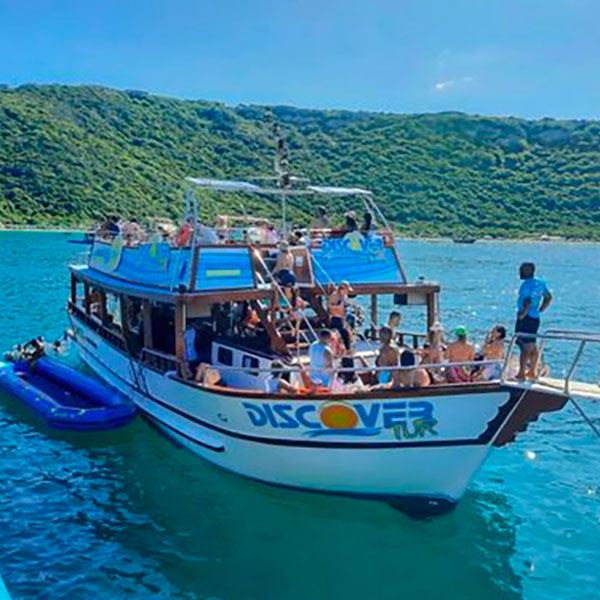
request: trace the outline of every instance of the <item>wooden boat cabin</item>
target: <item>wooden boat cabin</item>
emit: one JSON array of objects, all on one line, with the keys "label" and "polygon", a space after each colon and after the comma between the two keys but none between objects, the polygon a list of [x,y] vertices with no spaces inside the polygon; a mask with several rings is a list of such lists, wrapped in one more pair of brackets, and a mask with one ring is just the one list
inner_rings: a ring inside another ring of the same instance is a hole
[{"label": "wooden boat cabin", "polygon": [[87,265],[71,267],[71,294],[69,306],[75,328],[80,320],[131,359],[157,371],[191,377],[186,365],[186,338],[195,340],[196,353],[219,370],[226,385],[237,388],[262,390],[273,360],[278,359],[290,365],[307,364],[309,344],[316,339],[318,330],[328,326],[327,299],[341,281],[350,282],[356,310],[352,364],[358,366],[373,365],[375,358],[380,296],[391,296],[396,305],[424,307],[423,331],[399,333],[400,341],[416,347],[424,343],[428,329],[436,319],[439,285],[426,282],[408,283],[393,236],[387,228],[366,233],[329,230],[308,230],[303,245],[290,246],[298,292],[305,304],[298,327],[293,327],[286,306],[285,292],[272,271],[281,249],[267,234],[271,229],[265,219],[242,223],[247,238],[251,228],[252,241],[240,241],[238,221],[233,229],[231,218],[217,220],[219,244],[207,244],[195,238],[182,248],[167,242],[125,244],[122,238],[95,240]]}]

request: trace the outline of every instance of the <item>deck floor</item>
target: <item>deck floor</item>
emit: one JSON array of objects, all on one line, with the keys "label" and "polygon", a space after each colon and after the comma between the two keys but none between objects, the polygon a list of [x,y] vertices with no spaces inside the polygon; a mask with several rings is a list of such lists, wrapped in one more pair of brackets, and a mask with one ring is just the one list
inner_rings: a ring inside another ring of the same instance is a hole
[{"label": "deck floor", "polygon": [[[600,400],[600,385],[590,383],[571,381],[569,387],[571,395],[579,397],[597,400]],[[561,379],[546,377],[539,378],[538,384],[558,390],[564,390],[565,384],[565,380]]]}]

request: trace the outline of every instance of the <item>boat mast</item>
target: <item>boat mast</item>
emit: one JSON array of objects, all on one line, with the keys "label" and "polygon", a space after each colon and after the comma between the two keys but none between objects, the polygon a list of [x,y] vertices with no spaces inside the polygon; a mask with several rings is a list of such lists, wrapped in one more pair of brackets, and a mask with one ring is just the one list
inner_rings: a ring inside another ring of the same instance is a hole
[{"label": "boat mast", "polygon": [[286,190],[291,189],[291,177],[289,171],[288,151],[285,140],[281,134],[279,124],[275,121],[273,113],[270,110],[267,114],[267,120],[271,123],[272,131],[276,147],[276,153],[274,161],[274,165],[278,188],[281,190],[282,214],[282,231],[286,232],[287,228],[286,211],[287,199]]}]

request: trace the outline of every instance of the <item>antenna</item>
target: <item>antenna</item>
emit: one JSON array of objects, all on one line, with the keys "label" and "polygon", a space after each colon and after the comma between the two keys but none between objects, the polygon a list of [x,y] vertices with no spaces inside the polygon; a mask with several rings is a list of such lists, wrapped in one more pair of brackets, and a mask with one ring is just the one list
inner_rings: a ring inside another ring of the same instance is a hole
[{"label": "antenna", "polygon": [[280,127],[278,123],[275,119],[272,111],[267,111],[267,121],[271,126],[273,138],[275,143],[276,151],[274,162],[274,168],[276,176],[277,185],[281,191],[282,201],[282,230],[284,233],[287,229],[286,214],[287,197],[285,191],[292,188],[292,178],[289,171],[288,151],[286,142],[281,133]]}]

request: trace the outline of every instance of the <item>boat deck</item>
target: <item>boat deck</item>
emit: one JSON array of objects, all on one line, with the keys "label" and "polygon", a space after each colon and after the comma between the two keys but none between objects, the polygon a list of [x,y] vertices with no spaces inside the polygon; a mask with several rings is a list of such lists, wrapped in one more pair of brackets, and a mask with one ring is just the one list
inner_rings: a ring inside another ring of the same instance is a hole
[{"label": "boat deck", "polygon": [[[600,385],[585,382],[571,381],[569,385],[570,394],[573,396],[596,400],[600,400]],[[547,387],[563,391],[565,388],[565,379],[544,377],[539,379],[539,383]]]},{"label": "boat deck", "polygon": [[[552,393],[557,395],[567,397],[565,390],[565,380],[556,378],[542,377],[535,381],[519,381],[513,380],[505,382],[507,385],[525,390],[530,390],[536,392]],[[569,385],[569,395],[581,399],[600,400],[600,385],[586,382],[571,381]]]}]

